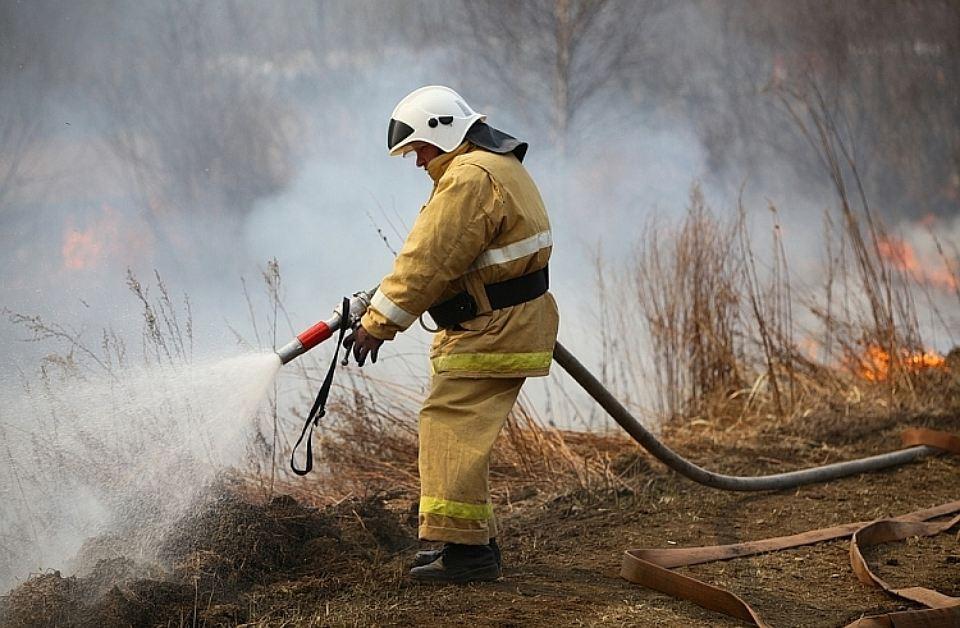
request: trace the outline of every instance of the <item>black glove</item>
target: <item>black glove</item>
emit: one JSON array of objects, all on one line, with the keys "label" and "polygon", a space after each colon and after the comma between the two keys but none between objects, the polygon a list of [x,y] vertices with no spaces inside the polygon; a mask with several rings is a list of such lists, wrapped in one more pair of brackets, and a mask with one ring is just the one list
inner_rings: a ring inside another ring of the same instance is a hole
[{"label": "black glove", "polygon": [[376,363],[380,347],[384,341],[377,338],[368,333],[362,326],[358,326],[343,340],[343,347],[347,349],[348,353],[344,358],[343,364],[345,365],[348,361],[348,357],[351,350],[357,365],[362,367],[365,363],[367,356],[369,355],[372,363]]}]

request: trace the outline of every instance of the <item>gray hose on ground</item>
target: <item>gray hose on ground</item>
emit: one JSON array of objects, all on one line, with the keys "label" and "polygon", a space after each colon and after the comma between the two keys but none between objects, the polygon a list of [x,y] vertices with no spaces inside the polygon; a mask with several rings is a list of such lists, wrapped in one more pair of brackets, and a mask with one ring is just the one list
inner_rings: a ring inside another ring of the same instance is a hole
[{"label": "gray hose on ground", "polygon": [[573,355],[557,342],[553,354],[556,361],[576,380],[633,439],[659,460],[675,471],[697,483],[721,490],[734,491],[753,491],[782,490],[808,484],[825,482],[848,476],[906,464],[927,455],[939,452],[934,447],[916,446],[880,455],[789,472],[755,477],[723,475],[709,471],[685,459],[656,439]]}]

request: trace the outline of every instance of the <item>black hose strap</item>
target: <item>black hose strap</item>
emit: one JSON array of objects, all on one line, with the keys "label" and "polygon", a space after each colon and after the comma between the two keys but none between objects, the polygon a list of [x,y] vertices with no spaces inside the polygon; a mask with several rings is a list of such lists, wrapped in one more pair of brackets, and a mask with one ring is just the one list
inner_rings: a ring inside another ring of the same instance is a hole
[{"label": "black hose strap", "polygon": [[[313,469],[312,436],[314,428],[318,425],[319,421],[325,414],[325,407],[331,388],[334,373],[338,360],[338,355],[347,329],[350,325],[349,317],[350,311],[350,299],[345,297],[342,302],[341,317],[338,337],[332,361],[316,398],[305,422],[302,432],[291,453],[290,465],[293,472],[299,476],[306,476]],[[302,469],[298,469],[295,463],[295,453],[306,436],[306,466]]]}]

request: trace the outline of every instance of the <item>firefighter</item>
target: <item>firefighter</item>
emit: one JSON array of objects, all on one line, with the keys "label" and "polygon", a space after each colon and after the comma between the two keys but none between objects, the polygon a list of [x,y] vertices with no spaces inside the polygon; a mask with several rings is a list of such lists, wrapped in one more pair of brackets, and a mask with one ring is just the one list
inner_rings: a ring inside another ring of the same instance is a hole
[{"label": "firefighter", "polygon": [[443,550],[419,551],[409,575],[417,581],[460,582],[495,580],[501,575],[501,561],[488,481],[488,466],[493,444],[518,396],[526,377],[547,376],[560,320],[556,304],[548,289],[548,262],[553,244],[547,214],[537,187],[522,164],[528,145],[486,124],[484,115],[474,111],[456,91],[442,86],[426,86],[403,98],[392,113],[388,129],[389,155],[416,156],[416,165],[425,169],[433,181],[433,189],[395,261],[392,272],[383,279],[357,329],[344,341],[361,367],[368,356],[375,362],[380,346],[428,312],[438,328],[430,352],[431,379],[429,393],[419,414],[419,469],[420,475],[419,536],[422,540],[443,542]]}]

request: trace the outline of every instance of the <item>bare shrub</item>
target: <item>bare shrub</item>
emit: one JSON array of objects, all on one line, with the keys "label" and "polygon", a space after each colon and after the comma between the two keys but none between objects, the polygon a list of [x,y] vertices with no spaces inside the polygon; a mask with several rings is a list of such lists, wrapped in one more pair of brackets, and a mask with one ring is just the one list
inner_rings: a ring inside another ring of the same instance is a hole
[{"label": "bare shrub", "polygon": [[[628,298],[635,298],[642,316],[641,321],[649,338],[651,374],[656,385],[655,406],[661,414],[668,417],[690,416],[706,409],[714,394],[728,394],[743,387],[746,375],[743,371],[743,341],[737,336],[742,326],[741,293],[738,286],[742,272],[742,261],[736,254],[737,223],[721,222],[706,207],[702,193],[696,185],[692,190],[687,215],[675,230],[651,222],[645,230],[637,256],[623,285],[629,287]],[[622,317],[614,322],[621,337],[637,336],[634,321]]]},{"label": "bare shrub", "polygon": [[[943,358],[930,351],[922,338],[917,298],[925,293],[893,236],[873,211],[845,132],[814,82],[797,87],[780,86],[776,92],[785,111],[809,143],[835,191],[838,204],[836,216],[828,213],[823,240],[827,261],[823,285],[794,293],[775,206],[770,208],[774,221],[769,255],[756,252],[742,202],[737,219],[724,222],[707,209],[701,192],[695,185],[687,214],[677,226],[651,223],[643,234],[636,259],[620,283],[631,288],[635,302],[606,313],[601,338],[606,347],[605,355],[625,356],[633,377],[653,381],[654,405],[664,419],[734,416],[784,417],[832,404],[866,403],[885,408],[925,408],[956,389],[957,378]],[[801,304],[820,324],[812,329],[799,330],[793,312]],[[933,239],[949,273],[956,274],[955,263],[940,241]],[[948,322],[929,298],[926,307],[945,328]],[[649,362],[634,362],[630,355],[645,351],[649,342]],[[803,348],[803,342],[819,348],[819,355]],[[637,334],[636,311],[644,334]]]}]

